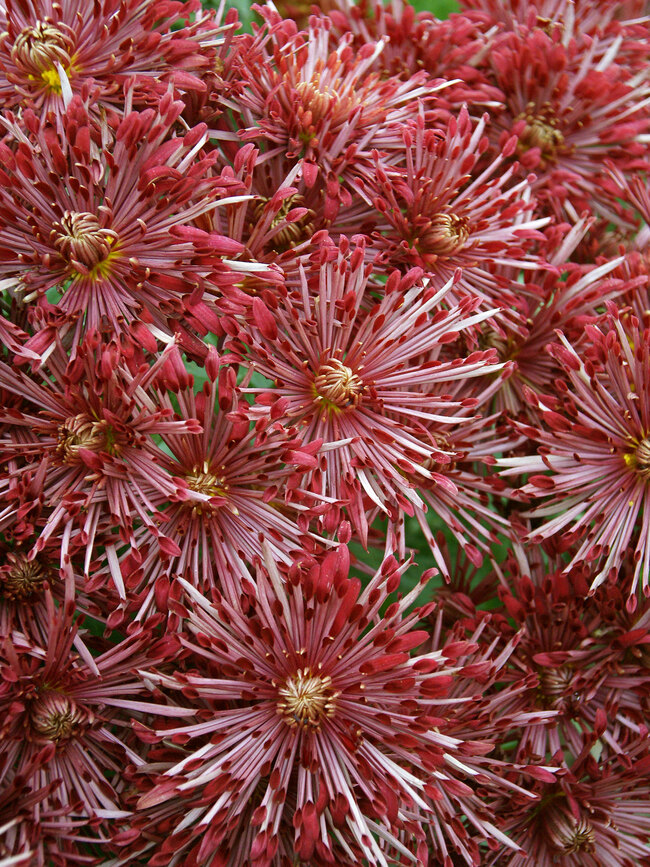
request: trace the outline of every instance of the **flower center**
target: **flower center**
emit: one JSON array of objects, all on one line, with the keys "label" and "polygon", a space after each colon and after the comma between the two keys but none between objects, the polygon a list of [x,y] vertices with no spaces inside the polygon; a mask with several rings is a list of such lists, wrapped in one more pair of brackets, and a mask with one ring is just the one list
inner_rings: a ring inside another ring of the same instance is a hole
[{"label": "flower center", "polygon": [[[303,125],[315,124],[324,118],[328,112],[336,109],[340,100],[338,94],[325,86],[321,88],[320,83],[320,76],[316,75],[311,81],[298,82],[295,89],[300,102],[299,112],[303,118]],[[309,118],[303,117],[307,112],[311,113]]]},{"label": "flower center", "polygon": [[[185,479],[189,488],[193,491],[212,497],[225,497],[228,491],[229,487],[226,483],[225,478],[212,472],[207,461],[201,466],[195,466],[191,472],[185,475]],[[189,500],[187,502],[197,514],[209,513],[214,510],[215,504],[204,501]]]},{"label": "flower center", "polygon": [[575,686],[575,672],[569,667],[563,666],[558,668],[543,667],[538,671],[539,676],[538,699],[542,707],[554,709],[561,713],[570,712],[576,703],[580,702],[580,693]]},{"label": "flower center", "polygon": [[314,395],[315,399],[321,402],[327,408],[339,410],[356,407],[360,402],[364,389],[362,381],[358,375],[336,358],[331,358],[320,366],[313,382]]},{"label": "flower center", "polygon": [[436,214],[428,221],[428,225],[420,236],[418,246],[425,254],[440,256],[451,256],[465,245],[469,237],[469,230],[468,219],[453,214]]},{"label": "flower center", "polygon": [[119,445],[116,441],[115,433],[111,427],[102,421],[94,421],[84,414],[79,414],[68,419],[57,429],[59,433],[57,451],[61,459],[67,463],[73,463],[79,460],[79,449],[85,449],[96,452],[105,451],[113,455],[119,453]]},{"label": "flower center", "polygon": [[53,224],[52,236],[54,245],[60,254],[77,272],[95,277],[101,272],[101,265],[106,262],[118,236],[114,231],[101,227],[96,216],[90,213],[66,211],[60,221]]},{"label": "flower center", "polygon": [[581,852],[590,852],[594,850],[595,834],[592,825],[585,819],[576,820],[573,815],[562,812],[554,815],[549,825],[551,839],[554,846],[566,855]]},{"label": "flower center", "polygon": [[542,166],[547,162],[556,162],[558,153],[564,148],[565,140],[563,134],[557,127],[557,120],[550,106],[537,111],[531,103],[528,107],[526,112],[518,116],[517,121],[525,120],[525,127],[519,138],[518,147],[519,151],[527,151],[533,148],[539,148],[541,153],[541,162]]},{"label": "flower center", "polygon": [[[304,239],[311,237],[314,233],[313,223],[311,221],[314,212],[310,210],[303,216],[290,222],[286,222],[286,216],[292,209],[305,207],[305,198],[299,194],[295,194],[284,199],[279,209],[272,218],[270,225],[270,231],[277,229],[265,247],[274,253],[283,252],[291,249]],[[261,196],[254,209],[253,215],[256,224],[263,218],[265,209],[270,199]]]},{"label": "flower center", "polygon": [[36,732],[43,737],[59,743],[79,734],[86,726],[89,721],[88,716],[83,710],[79,708],[71,698],[56,692],[49,692],[32,704],[31,712],[32,723]]},{"label": "flower center", "polygon": [[39,21],[35,25],[24,28],[15,40],[11,53],[12,61],[31,79],[40,79],[49,90],[60,93],[61,89],[59,74],[55,65],[60,64],[67,73],[71,65],[74,48],[71,32],[52,23]]},{"label": "flower center", "polygon": [[324,719],[332,717],[335,710],[335,699],[340,694],[332,689],[332,679],[328,676],[314,675],[310,668],[305,668],[288,678],[284,685],[278,690],[280,698],[277,705],[277,711],[291,728],[298,726],[304,729],[313,730],[319,730]]},{"label": "flower center", "polygon": [[629,468],[633,470],[644,480],[650,480],[650,437],[646,437],[639,442],[633,450],[624,455],[625,461]]},{"label": "flower center", "polygon": [[42,592],[49,583],[51,575],[51,569],[37,558],[30,561],[23,553],[8,552],[7,561],[0,573],[0,581],[2,588],[2,595],[7,599],[19,601],[24,601]]}]

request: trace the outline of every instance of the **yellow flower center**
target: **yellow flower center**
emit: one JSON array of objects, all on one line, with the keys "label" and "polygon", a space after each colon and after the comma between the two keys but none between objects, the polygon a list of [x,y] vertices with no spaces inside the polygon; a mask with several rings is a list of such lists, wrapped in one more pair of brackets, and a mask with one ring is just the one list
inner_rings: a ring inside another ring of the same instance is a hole
[{"label": "yellow flower center", "polygon": [[[267,247],[275,252],[283,252],[296,246],[299,242],[308,238],[315,232],[311,218],[314,212],[310,210],[307,214],[295,221],[286,223],[274,234]],[[279,209],[271,220],[270,228],[274,229],[285,220],[288,213],[294,208],[305,207],[305,201],[303,195],[295,194],[286,198]],[[260,197],[254,208],[253,217],[256,223],[262,219],[266,205],[271,200],[267,197]]]},{"label": "yellow flower center", "polygon": [[360,377],[338,359],[332,357],[319,367],[313,382],[314,398],[327,409],[339,411],[358,406],[361,400],[365,388]]},{"label": "yellow flower center", "polygon": [[550,668],[546,667],[542,668],[539,674],[539,688],[544,697],[553,704],[560,700],[570,688],[574,678],[574,673],[572,669],[563,666],[558,668]]},{"label": "yellow flower center", "polygon": [[60,77],[56,65],[60,63],[67,75],[70,69],[74,52],[74,36],[71,30],[63,25],[57,25],[51,22],[38,21],[35,25],[24,28],[16,39],[11,51],[12,61],[32,80],[40,80],[50,92],[61,93]]},{"label": "yellow flower center", "polygon": [[640,441],[634,441],[632,449],[623,456],[626,464],[631,470],[635,472],[645,481],[650,480],[650,437],[645,437]]},{"label": "yellow flower center", "polygon": [[299,726],[304,729],[313,730],[319,730],[324,719],[332,717],[335,711],[335,701],[339,693],[333,690],[331,677],[312,673],[311,669],[305,668],[297,671],[295,675],[288,678],[285,683],[278,691],[280,697],[277,706],[277,710],[287,724],[293,728]]},{"label": "yellow flower center", "polygon": [[576,820],[574,816],[559,811],[550,817],[548,825],[552,842],[555,848],[567,855],[580,852],[594,852],[595,840],[595,833],[590,823],[585,819]]},{"label": "yellow flower center", "polygon": [[[204,462],[202,466],[195,466],[185,477],[188,487],[194,491],[212,497],[225,497],[229,489],[224,477],[213,472],[208,463]],[[188,500],[188,505],[198,514],[211,513],[215,508],[219,508],[218,504]],[[231,511],[237,512],[231,507]]]},{"label": "yellow flower center", "polygon": [[114,231],[101,226],[96,216],[87,212],[74,212],[66,211],[59,223],[54,221],[51,236],[53,244],[63,259],[67,261],[77,274],[89,274],[92,278],[103,277],[107,272],[107,264],[110,257],[115,251],[117,235]]},{"label": "yellow flower center", "polygon": [[538,110],[530,103],[526,112],[518,116],[517,121],[525,119],[525,126],[518,143],[518,151],[524,152],[534,148],[539,148],[541,152],[541,164],[556,162],[558,153],[565,148],[565,140],[563,134],[558,128],[557,120],[551,107],[547,105]]},{"label": "yellow flower center", "polygon": [[320,83],[320,76],[316,75],[312,80],[298,83],[295,88],[303,112],[310,112],[310,121],[312,125],[323,119],[328,112],[336,109],[340,100],[339,95],[327,86]]}]

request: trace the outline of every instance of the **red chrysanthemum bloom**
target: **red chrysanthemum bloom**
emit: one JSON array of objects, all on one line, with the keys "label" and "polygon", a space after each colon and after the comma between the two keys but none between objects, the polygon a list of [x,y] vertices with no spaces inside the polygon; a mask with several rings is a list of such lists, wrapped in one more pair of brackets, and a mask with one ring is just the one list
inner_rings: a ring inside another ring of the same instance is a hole
[{"label": "red chrysanthemum bloom", "polygon": [[62,121],[61,135],[26,111],[23,120],[29,129],[28,135],[15,123],[8,124],[9,134],[0,147],[0,226],[3,234],[0,250],[0,277],[20,281],[26,299],[40,298],[54,288],[61,294],[57,307],[76,321],[75,341],[88,329],[108,329],[113,336],[141,318],[166,334],[170,333],[169,319],[180,319],[186,311],[195,312],[208,326],[216,324],[216,315],[196,310],[204,294],[216,294],[217,270],[229,273],[220,256],[240,253],[243,245],[193,227],[195,217],[218,206],[225,190],[235,182],[211,175],[213,159],[199,153],[208,136],[201,125],[178,138],[171,134],[184,105],[165,94],[155,111],[131,112],[116,127],[111,145],[96,144],[86,111],[75,97]]},{"label": "red chrysanthemum bloom", "polygon": [[330,219],[336,215],[340,202],[341,185],[348,192],[354,189],[358,170],[362,166],[371,171],[371,148],[394,153],[402,144],[394,132],[395,125],[417,114],[419,99],[430,103],[447,82],[431,79],[423,70],[404,82],[396,77],[385,79],[370,71],[385,45],[385,40],[363,46],[355,53],[350,33],[343,36],[333,51],[329,33],[331,22],[326,18],[311,17],[308,30],[296,33],[294,25],[264,8],[269,33],[263,44],[261,64],[240,70],[247,86],[239,100],[241,107],[240,138],[264,145],[265,156],[284,155],[288,168],[299,162],[302,175],[308,188],[317,183],[326,196],[325,214]]},{"label": "red chrysanthemum bloom", "polygon": [[[171,575],[180,574],[208,596],[217,588],[231,601],[239,598],[241,577],[247,565],[260,562],[264,543],[277,563],[288,569],[298,552],[302,553],[309,537],[307,518],[299,528],[297,521],[301,511],[308,511],[314,500],[300,503],[299,481],[306,468],[317,466],[312,447],[304,451],[296,431],[287,430],[282,424],[259,419],[253,427],[246,402],[239,398],[234,369],[221,361],[214,348],[210,346],[205,369],[206,380],[198,394],[178,352],[169,353],[157,381],[170,391],[160,395],[160,407],[172,412],[173,405],[183,419],[197,419],[203,433],[161,433],[161,449],[157,462],[165,473],[184,482],[186,498],[172,503],[163,493],[152,496],[152,503],[160,508],[155,519],[166,536],[177,544],[179,551],[164,562],[156,544],[146,558],[135,557],[131,594],[141,594],[138,620],[154,601],[163,603]],[[139,549],[145,549],[150,539],[146,525],[135,536]]]},{"label": "red chrysanthemum bloom", "polygon": [[49,629],[49,613],[46,602],[49,593],[59,606],[72,599],[78,612],[88,614],[98,620],[103,620],[118,601],[117,594],[106,589],[98,597],[88,588],[83,576],[83,565],[71,557],[63,574],[60,567],[61,550],[65,545],[62,539],[55,535],[49,538],[37,555],[33,553],[39,537],[30,537],[18,541],[11,539],[11,533],[5,528],[4,535],[10,539],[0,541],[0,635],[9,635],[15,631],[36,636],[39,641],[46,642]]},{"label": "red chrysanthemum bloom", "polygon": [[487,32],[486,15],[464,14],[451,14],[447,20],[438,20],[430,11],[416,11],[411,4],[400,2],[379,3],[374,0],[330,0],[328,5],[333,6],[326,13],[333,23],[332,37],[336,39],[346,32],[354,33],[354,48],[382,40],[386,41],[386,47],[376,59],[373,69],[384,76],[396,76],[406,80],[422,70],[435,78],[445,78],[450,82],[436,99],[434,113],[437,121],[445,119],[449,109],[458,110],[465,104],[480,110],[501,105],[501,93],[488,79],[477,60],[487,53],[494,33]]},{"label": "red chrysanthemum bloom", "polygon": [[182,90],[202,89],[204,85],[196,75],[212,65],[219,29],[213,18],[201,14],[198,0],[175,2],[168,0],[102,0],[90,7],[82,0],[6,0],[6,7],[0,14],[0,99],[6,111],[32,107],[43,118],[49,113],[62,116],[72,96],[78,94],[104,108],[122,113],[124,106],[124,86],[131,84],[164,92],[169,82]]},{"label": "red chrysanthemum bloom", "polygon": [[514,795],[523,800],[536,801],[528,782],[516,781],[522,771],[534,779],[551,780],[552,776],[546,768],[515,765],[495,755],[495,745],[509,739],[509,734],[519,726],[535,723],[541,725],[552,721],[554,713],[523,707],[517,699],[525,681],[502,683],[518,638],[498,642],[487,636],[488,616],[470,629],[459,620],[448,630],[442,624],[447,613],[440,607],[430,618],[430,639],[422,650],[440,652],[453,668],[448,688],[433,700],[428,713],[437,720],[436,728],[441,734],[462,744],[453,765],[462,775],[462,779],[455,779],[440,768],[425,793],[433,814],[422,818],[431,853],[440,865],[452,865],[452,853],[461,864],[480,865],[482,861],[479,845],[488,842],[490,849],[517,850],[517,845],[504,834],[489,803],[496,793]]},{"label": "red chrysanthemum bloom", "polygon": [[628,606],[635,609],[637,588],[650,596],[650,439],[650,331],[640,329],[636,318],[624,322],[612,314],[603,329],[587,325],[585,331],[589,343],[582,343],[580,356],[560,332],[560,343],[547,347],[565,375],[557,384],[559,398],[538,396],[528,391],[529,400],[536,408],[544,428],[518,424],[519,431],[539,445],[539,455],[499,458],[504,474],[531,473],[521,492],[542,502],[524,514],[536,522],[528,538],[533,544],[557,536],[566,547],[577,540],[567,571],[584,560],[594,565],[592,592],[609,577],[617,574],[625,558],[633,557],[634,569],[629,588]]},{"label": "red chrysanthemum bloom", "polygon": [[521,727],[516,747],[517,762],[543,761],[561,751],[572,757],[580,755],[584,735],[595,732],[604,717],[610,724],[601,736],[613,750],[620,749],[612,730],[638,734],[648,713],[648,682],[647,649],[650,644],[650,603],[632,615],[625,610],[625,596],[612,580],[601,585],[592,598],[587,598],[590,581],[589,568],[574,568],[569,575],[562,573],[562,565],[549,567],[541,558],[530,564],[509,561],[503,567],[504,579],[498,593],[505,610],[494,614],[490,632],[518,640],[507,670],[501,674],[502,683],[517,682],[526,685],[511,701],[506,692],[499,693],[501,712],[507,714],[514,707],[526,707],[555,711],[555,718],[543,724],[537,719]]},{"label": "red chrysanthemum bloom", "polygon": [[501,369],[493,363],[494,350],[478,351],[466,357],[441,360],[442,347],[495,311],[475,314],[479,300],[466,297],[449,309],[442,307],[453,281],[437,292],[427,286],[420,269],[411,270],[404,277],[393,271],[384,287],[370,279],[372,265],[364,265],[364,244],[361,238],[352,250],[346,238],[337,247],[328,242],[312,260],[309,279],[302,271],[302,288],[283,297],[271,312],[257,298],[252,307],[253,319],[239,349],[252,368],[274,382],[273,392],[262,388],[244,389],[259,394],[252,413],[283,417],[299,428],[304,442],[323,441],[323,455],[318,469],[312,473],[312,490],[346,505],[351,520],[364,542],[367,536],[366,509],[378,509],[397,521],[400,509],[426,508],[416,489],[418,482],[447,484],[435,465],[450,459],[428,427],[430,421],[442,426],[469,421],[466,408],[476,406],[477,398],[453,394],[458,382]]},{"label": "red chrysanthemum bloom", "polygon": [[165,352],[153,364],[131,371],[116,342],[102,343],[95,334],[87,337],[72,362],[59,344],[39,371],[33,375],[0,362],[0,386],[10,398],[0,408],[0,419],[6,426],[0,441],[0,452],[5,468],[0,479],[0,495],[9,508],[3,510],[0,526],[3,530],[33,512],[32,534],[38,537],[31,556],[45,549],[51,537],[61,540],[60,567],[68,568],[70,553],[80,547],[86,550],[84,570],[87,574],[96,544],[103,544],[109,552],[110,573],[122,599],[126,596],[114,549],[134,542],[133,528],[143,522],[163,549],[166,541],[153,522],[152,492],[170,499],[186,497],[184,484],[161,467],[162,452],[154,437],[174,432],[198,435],[202,429],[196,420],[175,418],[170,407],[158,405],[152,383],[166,359]]},{"label": "red chrysanthemum bloom", "polygon": [[[566,45],[579,34],[588,34],[602,39],[604,32],[613,39],[620,34],[623,25],[628,36],[638,32],[640,42],[643,38],[643,21],[632,21],[644,15],[644,0],[602,0],[597,5],[589,0],[462,0],[462,8],[489,15],[491,23],[514,29],[523,24],[531,29],[537,27],[551,34],[556,28],[561,35],[562,42]],[[637,43],[636,50],[641,52],[641,45]]]},{"label": "red chrysanthemum bloom", "polygon": [[[408,856],[418,842],[417,819],[427,820],[426,794],[458,790],[457,772],[465,755],[474,755],[474,746],[437,730],[444,723],[422,712],[444,694],[455,668],[446,666],[443,650],[411,657],[408,651],[426,639],[428,633],[411,629],[430,607],[406,613],[421,589],[416,588],[382,612],[390,594],[398,588],[403,569],[390,557],[362,591],[358,579],[349,579],[347,549],[343,546],[307,571],[285,583],[269,558],[250,593],[246,613],[222,600],[211,604],[186,582],[189,637],[181,633],[180,643],[191,654],[185,668],[173,676],[148,672],[142,676],[166,689],[179,690],[193,703],[199,722],[157,731],[158,736],[181,747],[178,757],[153,765],[154,785],[142,794],[133,825],[158,838],[158,853],[149,856],[149,865],[284,865],[290,855],[311,863],[332,863],[330,848],[340,842],[362,862],[385,867],[389,862],[376,840],[378,834],[394,857]],[[404,831],[410,843],[401,844],[395,835]],[[294,843],[291,850],[284,849],[287,838]]]},{"label": "red chrysanthemum bloom", "polygon": [[[518,303],[516,280],[522,269],[536,269],[540,260],[530,252],[530,241],[544,238],[537,230],[547,223],[547,219],[530,219],[533,209],[528,181],[509,183],[515,167],[503,168],[503,162],[514,150],[516,140],[510,140],[499,155],[481,172],[475,166],[489,144],[485,132],[488,114],[475,125],[464,107],[457,118],[451,118],[444,132],[427,128],[421,115],[413,125],[402,128],[405,156],[403,165],[385,167],[377,157],[373,176],[367,179],[366,192],[382,215],[380,230],[373,238],[388,266],[400,264],[423,267],[432,286],[439,288],[453,276],[458,267],[463,273],[446,300],[453,303],[466,293],[479,298],[483,307],[502,307],[501,316],[515,316]],[[499,268],[511,271],[509,280]]]},{"label": "red chrysanthemum bloom", "polygon": [[[107,821],[124,816],[126,781],[119,776],[126,763],[144,764],[134,747],[130,727],[131,719],[148,720],[152,714],[166,714],[166,705],[153,702],[147,695],[147,686],[134,672],[135,668],[155,664],[164,658],[166,641],[152,642],[153,620],[121,642],[106,647],[80,634],[72,618],[56,607],[49,595],[49,632],[46,643],[19,633],[5,637],[0,650],[0,738],[4,747],[0,770],[0,789],[23,784],[35,791],[46,789],[45,796],[33,800],[33,821],[43,814],[47,828],[38,844],[46,847],[49,841],[90,841],[107,830]],[[43,865],[57,850],[42,853],[34,862]],[[169,708],[176,717],[179,709]]]},{"label": "red chrysanthemum bloom", "polygon": [[636,293],[643,278],[622,271],[623,258],[619,257],[602,262],[599,266],[579,267],[567,261],[584,237],[593,220],[581,219],[564,236],[555,250],[546,254],[554,270],[532,275],[533,283],[519,285],[519,303],[523,310],[519,320],[514,317],[499,320],[503,328],[489,332],[490,322],[486,325],[479,341],[480,345],[495,347],[500,361],[513,363],[511,375],[501,379],[493,404],[494,410],[505,411],[513,417],[528,416],[534,421],[537,415],[526,398],[529,388],[541,394],[552,391],[554,382],[562,373],[556,359],[546,351],[546,346],[556,339],[556,331],[560,328],[576,346],[583,339],[585,323],[598,323],[603,314],[603,304],[608,300],[621,304]]},{"label": "red chrysanthemum bloom", "polygon": [[[534,804],[512,795],[492,805],[498,816],[499,825],[519,843],[523,851],[514,853],[502,851],[494,856],[488,856],[485,863],[493,867],[630,867],[646,867],[650,862],[650,797],[648,733],[645,728],[640,735],[626,741],[624,752],[608,751],[598,739],[585,738],[583,748],[576,761],[559,773],[555,782],[537,782],[533,790],[540,799]],[[606,728],[603,718],[597,734],[602,734]]]},{"label": "red chrysanthemum bloom", "polygon": [[604,160],[609,157],[626,176],[647,163],[644,135],[650,127],[647,105],[650,100],[650,86],[643,71],[638,74],[626,64],[619,40],[603,42],[600,37],[579,37],[565,45],[558,30],[549,35],[540,29],[519,28],[516,33],[504,34],[489,54],[495,81],[505,95],[505,110],[495,112],[491,129],[494,147],[500,150],[513,134],[518,137],[516,155],[524,171],[536,173],[533,190],[541,208],[561,218],[565,214],[574,222],[585,209],[601,215],[603,202],[607,206],[604,179]]}]

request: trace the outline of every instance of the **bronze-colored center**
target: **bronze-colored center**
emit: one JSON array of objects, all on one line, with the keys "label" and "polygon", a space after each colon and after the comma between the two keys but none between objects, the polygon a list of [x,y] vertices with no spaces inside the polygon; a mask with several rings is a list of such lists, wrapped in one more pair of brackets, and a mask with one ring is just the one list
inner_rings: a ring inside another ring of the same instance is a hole
[{"label": "bronze-colored center", "polygon": [[35,25],[24,28],[16,39],[11,50],[11,56],[14,63],[29,76],[40,79],[54,88],[58,82],[57,63],[61,65],[65,70],[69,69],[74,51],[73,34],[69,29],[50,22],[38,21]]},{"label": "bronze-colored center", "polygon": [[420,235],[418,246],[422,251],[430,255],[443,256],[450,256],[466,245],[470,233],[468,220],[464,217],[458,216],[452,213],[448,214],[441,213],[433,216],[429,221],[428,225]]},{"label": "bronze-colored center", "polygon": [[580,852],[593,852],[595,847],[595,835],[592,825],[584,818],[578,820],[572,815],[563,811],[554,811],[548,822],[549,832],[553,846],[563,853],[568,855]]},{"label": "bronze-colored center", "polygon": [[349,367],[336,358],[331,358],[319,367],[313,382],[315,398],[329,408],[344,409],[358,406],[365,388],[359,376]]},{"label": "bronze-colored center", "polygon": [[332,690],[332,677],[315,674],[309,668],[300,669],[292,676],[288,678],[283,686],[278,689],[279,697],[277,708],[278,712],[290,727],[299,726],[304,729],[313,730],[318,730],[325,719],[332,717],[335,711],[335,700],[339,693]]},{"label": "bronze-colored center", "polygon": [[63,258],[73,265],[80,263],[86,270],[91,271],[107,259],[117,238],[116,233],[112,230],[101,227],[96,215],[86,212],[74,212],[66,211],[60,221],[53,223],[52,240],[55,247]]},{"label": "bronze-colored center", "polygon": [[68,740],[79,733],[85,726],[88,721],[86,713],[76,705],[73,699],[58,692],[48,692],[36,701],[31,707],[31,717],[34,730],[43,737],[58,743]]},{"label": "bronze-colored center", "polygon": [[29,561],[24,553],[8,552],[7,561],[4,569],[0,571],[0,580],[1,594],[7,599],[18,601],[24,601],[41,592],[49,583],[52,572],[38,557]]}]

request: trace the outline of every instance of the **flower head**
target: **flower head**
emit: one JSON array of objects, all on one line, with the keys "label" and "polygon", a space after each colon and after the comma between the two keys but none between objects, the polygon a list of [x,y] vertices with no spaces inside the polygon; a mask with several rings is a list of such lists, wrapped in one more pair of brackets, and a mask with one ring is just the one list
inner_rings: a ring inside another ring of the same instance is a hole
[{"label": "flower head", "polygon": [[563,369],[565,380],[557,402],[529,394],[545,427],[521,426],[521,432],[540,444],[539,456],[500,458],[505,474],[524,472],[531,473],[522,493],[543,500],[526,514],[534,520],[541,518],[527,537],[535,543],[555,536],[564,539],[566,548],[570,542],[578,541],[566,570],[584,560],[595,565],[592,592],[610,576],[615,576],[629,555],[635,563],[627,604],[634,608],[637,588],[647,595],[650,570],[650,543],[647,508],[650,407],[647,400],[650,365],[650,332],[641,330],[636,319],[626,322],[613,316],[600,328],[587,325],[585,331],[589,341],[579,353],[560,332],[560,343],[551,345],[548,349]]},{"label": "flower head", "polygon": [[161,433],[162,452],[158,456],[159,467],[183,486],[183,498],[171,501],[166,492],[152,493],[152,503],[159,508],[156,519],[167,538],[173,540],[178,550],[168,558],[162,559],[146,525],[135,534],[139,549],[151,548],[147,557],[138,557],[132,566],[140,579],[132,587],[133,599],[144,600],[137,616],[141,620],[153,600],[162,600],[164,587],[169,575],[180,574],[209,597],[216,588],[230,600],[240,598],[242,570],[261,561],[263,544],[267,546],[276,562],[286,569],[293,563],[296,552],[303,552],[308,543],[308,517],[298,523],[301,512],[309,512],[310,503],[301,503],[300,479],[308,465],[317,463],[311,451],[303,453],[297,433],[275,421],[260,419],[253,425],[248,413],[248,404],[242,400],[235,384],[235,371],[211,348],[206,361],[204,386],[196,394],[192,377],[186,373],[180,354],[172,349],[159,373],[160,405],[171,413],[173,400],[181,417],[196,419],[203,432],[198,436],[188,431]]},{"label": "flower head", "polygon": [[[194,0],[162,5],[151,0],[102,1],[94,6],[92,13],[78,0],[38,0],[28,3],[17,0],[7,0],[0,42],[0,98],[6,110],[33,107],[43,119],[47,114],[62,116],[73,95],[92,96],[94,112],[98,107],[121,113],[124,107],[123,88],[129,84],[146,85],[151,91],[164,90],[170,80],[181,89],[201,89],[203,85],[197,74],[210,65],[219,29],[214,20],[199,13],[200,5]],[[189,24],[190,14],[197,19]]]},{"label": "flower head", "polygon": [[565,214],[575,222],[585,209],[600,215],[608,209],[603,161],[609,157],[626,176],[644,163],[643,136],[650,122],[645,110],[650,92],[643,73],[637,77],[621,52],[622,39],[604,40],[599,34],[593,37],[581,36],[564,44],[557,33],[549,35],[539,28],[520,28],[515,32],[503,35],[490,54],[495,82],[504,93],[505,108],[494,117],[493,144],[500,148],[514,133],[518,138],[516,155],[523,169],[536,174],[533,190],[542,209],[561,218]]},{"label": "flower head", "polygon": [[[504,168],[503,161],[514,149],[514,140],[478,175],[478,162],[487,145],[485,134],[488,114],[475,125],[464,107],[457,116],[450,119],[444,132],[426,128],[423,117],[402,129],[405,151],[404,165],[384,167],[378,158],[373,177],[368,179],[367,192],[382,215],[376,241],[382,256],[391,267],[398,263],[425,268],[432,286],[438,288],[450,279],[458,267],[463,269],[447,300],[454,301],[466,293],[478,298],[485,308],[501,307],[499,318],[515,317],[520,301],[515,292],[515,279],[521,270],[539,267],[539,262],[530,250],[531,242],[542,236],[537,230],[548,221],[544,219],[533,220],[528,181],[511,183],[513,167]],[[505,276],[504,267],[510,269],[510,277]]]},{"label": "flower head", "polygon": [[328,199],[327,216],[334,217],[338,209],[340,190],[339,179],[343,179],[342,188],[350,192],[361,167],[371,168],[371,147],[393,151],[400,146],[393,133],[394,124],[414,115],[418,100],[431,101],[446,82],[432,79],[422,70],[406,82],[394,77],[382,80],[372,69],[376,59],[385,48],[385,39],[366,44],[357,52],[353,51],[351,34],[345,34],[333,49],[328,32],[332,24],[324,17],[310,19],[308,30],[289,35],[282,23],[265,10],[270,36],[264,45],[261,64],[242,69],[247,81],[240,100],[247,128],[240,133],[245,140],[263,144],[267,158],[280,153],[293,165],[299,161],[306,186],[311,187],[317,183]]},{"label": "flower head", "polygon": [[431,421],[443,426],[468,419],[467,409],[476,405],[478,399],[454,392],[458,384],[477,375],[480,370],[496,372],[491,351],[471,353],[468,357],[442,361],[440,356],[446,343],[491,314],[473,314],[479,301],[467,297],[449,309],[443,307],[446,294],[452,290],[453,280],[437,292],[428,288],[417,268],[403,276],[393,271],[384,288],[370,279],[371,267],[364,264],[364,243],[351,247],[346,238],[337,247],[328,243],[315,258],[316,269],[309,281],[303,269],[301,292],[287,293],[275,310],[253,306],[253,321],[241,352],[256,370],[276,383],[273,392],[260,388],[246,390],[260,392],[253,414],[271,413],[299,427],[304,442],[322,441],[323,458],[312,474],[312,490],[347,506],[349,517],[364,540],[367,533],[366,508],[380,510],[397,520],[399,510],[423,506],[416,484],[443,481],[430,459],[442,451],[428,427]]},{"label": "flower head", "polygon": [[[185,581],[188,634],[181,634],[180,643],[192,655],[174,676],[149,671],[145,677],[190,699],[201,721],[158,731],[158,736],[186,746],[180,754],[154,769],[157,775],[138,801],[144,816],[135,820],[159,838],[159,852],[151,857],[149,864],[198,864],[235,863],[235,851],[240,863],[281,864],[291,851],[284,848],[288,840],[301,861],[317,856],[326,863],[338,841],[372,865],[389,863],[374,837],[377,832],[391,849],[407,855],[409,849],[394,836],[411,828],[405,814],[426,810],[423,799],[434,769],[442,787],[457,768],[454,758],[465,750],[462,742],[439,733],[423,710],[432,695],[444,694],[446,681],[440,652],[411,657],[408,652],[427,636],[412,627],[428,609],[406,613],[419,588],[382,611],[389,594],[398,586],[403,569],[390,557],[362,591],[358,579],[349,579],[347,550],[343,546],[285,585],[269,557],[244,612],[221,599],[211,604]],[[245,839],[251,850],[236,848],[239,839]],[[251,821],[253,834],[241,824]]]},{"label": "flower head", "polygon": [[[130,113],[108,134],[115,137],[111,147],[97,145],[88,114],[75,97],[62,120],[62,132],[57,133],[26,111],[27,136],[17,124],[8,124],[9,133],[1,149],[3,166],[0,205],[3,245],[0,251],[0,276],[20,280],[26,300],[40,299],[50,290],[57,290],[61,297],[56,306],[75,322],[75,337],[78,341],[86,330],[128,331],[131,324],[142,318],[166,334],[172,333],[168,320],[180,319],[188,308],[183,296],[191,296],[194,304],[217,289],[205,280],[226,269],[219,255],[241,253],[242,245],[192,227],[194,218],[217,206],[221,193],[235,182],[210,176],[213,158],[193,158],[207,137],[201,126],[179,137],[171,134],[184,106],[166,93],[156,108]],[[203,326],[216,325],[216,317],[205,308]]]},{"label": "flower head", "polygon": [[[2,529],[10,527],[22,516],[34,512],[31,533],[37,540],[31,556],[45,549],[51,537],[60,539],[60,568],[70,569],[70,554],[82,547],[86,552],[84,570],[87,574],[98,541],[113,549],[134,542],[133,529],[142,522],[148,525],[150,535],[161,537],[152,519],[151,491],[170,499],[184,496],[183,486],[160,466],[161,451],[154,437],[172,431],[198,434],[201,429],[196,419],[175,419],[170,408],[158,405],[152,383],[166,358],[164,353],[150,365],[132,371],[115,341],[104,343],[96,335],[89,335],[77,349],[76,358],[71,361],[60,343],[36,375],[0,362],[0,385],[11,398],[0,407],[0,418],[7,424],[0,441],[3,458],[10,466],[0,489],[7,499],[18,501],[18,509],[8,509],[2,516]],[[110,556],[111,576],[123,599],[126,594],[116,557]]]},{"label": "flower head", "polygon": [[107,820],[124,815],[123,783],[118,774],[126,761],[143,762],[130,745],[129,724],[132,717],[144,719],[157,705],[141,698],[147,685],[133,673],[133,668],[162,660],[166,643],[150,641],[155,622],[111,647],[83,636],[69,616],[48,597],[49,631],[45,642],[20,632],[5,638],[0,649],[0,734],[3,744],[3,761],[0,767],[0,788],[24,785],[41,794],[25,805],[26,821],[37,822],[40,814],[45,820],[45,832],[37,843],[43,864],[43,848],[52,847],[52,857],[59,842],[92,839]]}]

